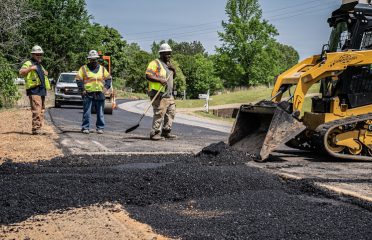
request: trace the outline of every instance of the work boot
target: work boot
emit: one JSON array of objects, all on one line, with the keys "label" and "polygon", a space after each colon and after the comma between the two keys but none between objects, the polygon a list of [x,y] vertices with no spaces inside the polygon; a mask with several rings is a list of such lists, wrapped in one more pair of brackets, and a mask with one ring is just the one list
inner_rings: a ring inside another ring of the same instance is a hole
[{"label": "work boot", "polygon": [[173,134],[172,134],[169,132],[162,132],[161,136],[165,138],[165,139],[169,139],[172,140],[177,139],[177,136]]},{"label": "work boot", "polygon": [[97,134],[103,134],[104,133],[103,129],[97,129]]},{"label": "work boot", "polygon": [[163,141],[166,139],[159,134],[154,134],[156,135],[150,135],[150,139],[154,141]]},{"label": "work boot", "polygon": [[82,129],[82,133],[87,134],[89,134],[91,132],[87,129]]}]

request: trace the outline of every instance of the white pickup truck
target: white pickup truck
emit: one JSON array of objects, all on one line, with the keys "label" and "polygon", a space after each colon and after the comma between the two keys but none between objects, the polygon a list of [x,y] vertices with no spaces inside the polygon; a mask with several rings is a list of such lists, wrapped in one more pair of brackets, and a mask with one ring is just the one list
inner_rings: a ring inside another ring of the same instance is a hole
[{"label": "white pickup truck", "polygon": [[75,79],[77,72],[68,72],[66,73],[61,73],[56,83],[55,90],[55,107],[58,108],[62,106],[63,105],[82,105],[83,101],[80,93]]}]

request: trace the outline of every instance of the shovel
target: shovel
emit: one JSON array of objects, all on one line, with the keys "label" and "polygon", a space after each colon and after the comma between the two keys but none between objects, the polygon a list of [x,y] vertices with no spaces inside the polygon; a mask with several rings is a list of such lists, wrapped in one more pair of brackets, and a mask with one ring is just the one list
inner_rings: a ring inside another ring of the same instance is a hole
[{"label": "shovel", "polygon": [[[140,123],[143,118],[146,114],[152,105],[155,100],[158,96],[165,86],[164,84],[157,92],[148,106],[145,110],[143,114],[141,116],[137,124],[134,126],[126,130],[125,133],[128,133],[133,131],[139,127],[140,125]],[[168,77],[166,80],[168,81],[169,79],[173,74],[173,71]]]}]

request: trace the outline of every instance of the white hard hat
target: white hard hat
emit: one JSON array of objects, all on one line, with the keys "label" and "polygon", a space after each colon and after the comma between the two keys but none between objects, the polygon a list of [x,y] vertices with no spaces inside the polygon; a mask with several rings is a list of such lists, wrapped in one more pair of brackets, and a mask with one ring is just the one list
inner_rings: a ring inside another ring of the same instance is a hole
[{"label": "white hard hat", "polygon": [[93,50],[89,51],[89,53],[87,57],[89,59],[96,59],[100,58],[100,57],[97,51],[96,50]]},{"label": "white hard hat", "polygon": [[159,51],[159,53],[164,52],[172,52],[172,50],[170,46],[168,45],[170,44],[164,43],[162,44],[161,45]]},{"label": "white hard hat", "polygon": [[32,48],[31,53],[32,54],[43,54],[44,53],[41,47],[37,45],[36,45]]}]

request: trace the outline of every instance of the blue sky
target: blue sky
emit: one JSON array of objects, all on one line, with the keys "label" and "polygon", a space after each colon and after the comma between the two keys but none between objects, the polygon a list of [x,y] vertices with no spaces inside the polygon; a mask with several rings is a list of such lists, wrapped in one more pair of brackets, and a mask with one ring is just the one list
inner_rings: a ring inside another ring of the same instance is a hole
[{"label": "blue sky", "polygon": [[[221,31],[221,21],[226,18],[225,10],[226,0],[159,0],[155,1],[145,0],[111,0],[107,1],[97,0],[87,0],[88,12],[94,17],[93,21],[98,23],[116,28],[128,42],[137,42],[143,49],[148,51],[152,42],[171,38],[177,41],[190,41],[197,40],[201,41],[209,53],[214,53],[215,46],[219,46],[220,42],[217,35],[217,31]],[[340,0],[259,0],[263,13],[264,18],[277,27],[280,34],[277,38],[279,42],[293,46],[300,54],[301,59],[319,53],[323,44],[327,43],[330,31],[327,20],[331,12],[340,6]]]}]

